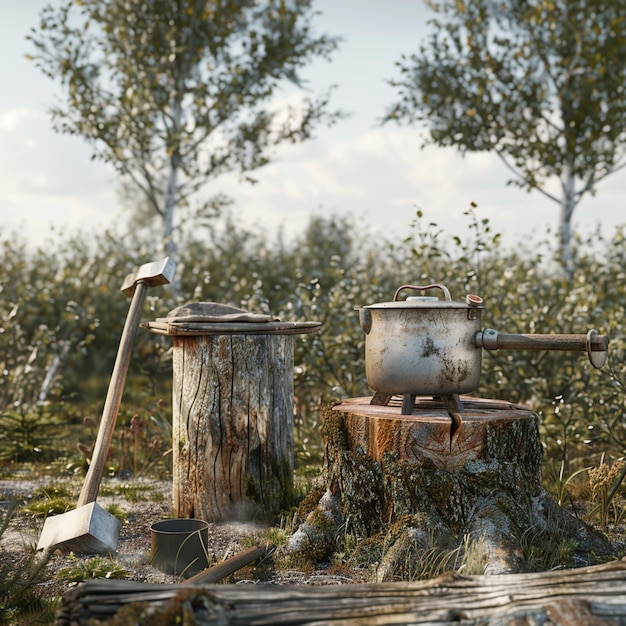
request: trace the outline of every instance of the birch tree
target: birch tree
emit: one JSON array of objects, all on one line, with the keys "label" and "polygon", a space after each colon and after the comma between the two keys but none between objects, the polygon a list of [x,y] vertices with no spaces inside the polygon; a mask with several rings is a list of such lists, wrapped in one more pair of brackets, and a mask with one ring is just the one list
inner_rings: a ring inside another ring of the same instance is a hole
[{"label": "birch tree", "polygon": [[536,190],[559,206],[559,238],[561,259],[567,269],[572,271],[572,217],[582,198],[595,192],[600,181],[626,166],[626,0],[425,0],[435,17],[430,21],[431,32],[416,54],[400,59],[398,79],[389,82],[397,88],[398,101],[389,108],[387,118],[426,128],[425,143],[454,147],[463,153],[492,150],[513,173],[510,182],[528,191]]},{"label": "birch tree", "polygon": [[195,204],[196,216],[209,216],[224,199],[218,192],[198,205],[199,190],[222,174],[237,171],[245,180],[253,180],[251,173],[271,160],[274,147],[284,142],[297,142],[309,139],[318,123],[333,123],[340,115],[329,110],[329,93],[299,96],[296,103],[276,108],[277,88],[290,83],[300,87],[302,68],[318,57],[329,58],[339,39],[314,32],[312,0],[65,0],[63,5],[47,5],[41,12],[39,25],[29,36],[34,52],[30,56],[42,71],[61,86],[61,97],[51,111],[55,130],[85,137],[93,147],[93,157],[111,163],[124,180],[132,183],[161,222],[164,252],[176,256],[176,231],[181,221],[179,209]]}]

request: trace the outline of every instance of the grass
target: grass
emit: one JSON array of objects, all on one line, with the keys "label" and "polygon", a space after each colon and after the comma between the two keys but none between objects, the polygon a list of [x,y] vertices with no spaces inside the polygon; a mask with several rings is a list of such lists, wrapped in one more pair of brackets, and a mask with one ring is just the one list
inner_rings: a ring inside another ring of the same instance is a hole
[{"label": "grass", "polygon": [[[36,553],[33,548],[16,560],[9,558],[9,554],[5,554],[0,560],[0,623],[15,624],[51,623],[54,613],[60,602],[60,597],[45,598],[38,594],[36,586],[44,580],[47,574],[46,569],[51,556],[48,552]],[[16,501],[12,501],[4,512],[0,514],[0,539],[9,527],[11,520],[17,513],[20,504]]]},{"label": "grass", "polygon": [[526,572],[537,572],[572,566],[575,552],[578,547],[578,543],[574,538],[566,536],[559,532],[554,531],[553,527],[549,525],[547,530],[542,530],[535,527],[531,528],[524,533],[520,539],[520,545],[524,559],[524,568]]},{"label": "grass", "polygon": [[487,558],[486,546],[482,540],[474,540],[468,535],[464,535],[458,546],[453,548],[442,548],[434,544],[431,536],[428,546],[423,547],[420,541],[413,540],[407,532],[403,534],[383,557],[378,567],[382,566],[393,551],[393,560],[398,564],[393,569],[394,573],[401,573],[401,580],[410,581],[429,580],[453,571],[469,575],[484,575]]},{"label": "grass", "polygon": [[130,502],[155,501],[161,501],[163,497],[162,494],[158,493],[154,488],[149,485],[136,484],[130,483],[122,483],[118,484],[103,484],[100,488],[99,495],[103,497],[110,496],[119,496],[124,498]]},{"label": "grass", "polygon": [[119,564],[113,557],[107,556],[96,556],[86,559],[81,559],[72,553],[67,556],[68,566],[58,570],[56,574],[56,579],[62,582],[69,583],[76,583],[91,579],[124,579],[130,577],[130,572]]}]

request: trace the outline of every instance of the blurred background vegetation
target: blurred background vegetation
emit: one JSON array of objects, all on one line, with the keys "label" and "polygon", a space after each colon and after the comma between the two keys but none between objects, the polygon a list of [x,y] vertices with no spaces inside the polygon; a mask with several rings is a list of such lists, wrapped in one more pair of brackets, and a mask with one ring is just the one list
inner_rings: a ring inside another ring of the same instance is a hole
[{"label": "blurred background vegetation", "polygon": [[[617,229],[610,240],[594,231],[576,239],[576,269],[572,277],[554,261],[553,236],[504,248],[500,236],[472,205],[457,233],[445,233],[419,210],[403,241],[386,240],[350,218],[312,216],[303,232],[291,240],[241,225],[227,215],[186,237],[180,248],[178,297],[168,287],[151,290],[143,319],[159,318],[183,302],[214,301],[274,314],[287,321],[319,321],[324,324],[318,334],[298,337],[295,342],[295,414],[297,465],[319,467],[318,409],[324,402],[371,394],[364,376],[364,339],[354,307],[392,299],[398,285],[438,282],[448,285],[454,300],[463,300],[466,293],[476,293],[485,299],[483,326],[516,333],[585,333],[591,327],[610,337],[609,363],[597,371],[581,353],[483,351],[481,384],[474,394],[528,405],[540,415],[546,478],[557,492],[576,471],[616,460],[626,451],[624,323],[626,252],[624,229]],[[81,472],[93,441],[129,302],[119,291],[125,275],[154,256],[148,236],[143,242],[111,231],[53,239],[44,247],[32,249],[17,235],[6,236],[0,244],[0,333],[3,339],[0,354],[0,459],[7,468],[22,462],[63,463],[68,472]],[[111,461],[111,472],[169,471],[171,367],[168,338],[141,331],[136,342]]]}]

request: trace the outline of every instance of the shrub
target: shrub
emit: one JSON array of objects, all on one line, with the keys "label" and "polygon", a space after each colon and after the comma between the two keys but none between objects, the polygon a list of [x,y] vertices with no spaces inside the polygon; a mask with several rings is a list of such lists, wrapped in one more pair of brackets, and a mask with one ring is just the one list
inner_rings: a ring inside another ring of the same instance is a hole
[{"label": "shrub", "polygon": [[[585,459],[604,452],[619,455],[625,450],[624,389],[626,370],[623,312],[625,298],[626,236],[621,228],[609,240],[596,231],[576,241],[576,271],[570,279],[553,260],[555,252],[547,241],[522,242],[506,249],[499,234],[471,207],[460,233],[447,233],[418,212],[403,241],[389,241],[346,218],[313,216],[302,233],[290,241],[242,226],[228,217],[190,235],[182,245],[177,272],[177,292],[164,288],[149,295],[147,316],[160,317],[182,302],[213,300],[277,315],[283,320],[324,322],[320,333],[298,337],[295,342],[296,427],[307,456],[315,453],[318,406],[330,400],[369,394],[364,375],[364,340],[356,309],[365,304],[390,300],[399,284],[446,283],[456,301],[468,293],[478,293],[486,303],[482,325],[517,333],[585,333],[591,326],[610,337],[610,364],[602,371],[595,370],[582,354],[513,351],[483,352],[481,383],[475,394],[527,404],[540,414],[546,462],[564,466],[565,476],[588,464]],[[61,423],[78,425],[86,415],[99,413],[129,302],[118,291],[124,276],[146,260],[151,245],[135,241],[132,247],[119,235],[100,233],[56,243],[53,255],[39,249],[33,253],[13,239],[2,242],[0,268],[2,331],[7,339],[0,353],[0,412],[26,433],[43,407]],[[123,407],[126,416],[145,415],[168,390],[171,379],[168,338],[139,332]],[[37,440],[14,440],[20,456],[41,446]]]}]

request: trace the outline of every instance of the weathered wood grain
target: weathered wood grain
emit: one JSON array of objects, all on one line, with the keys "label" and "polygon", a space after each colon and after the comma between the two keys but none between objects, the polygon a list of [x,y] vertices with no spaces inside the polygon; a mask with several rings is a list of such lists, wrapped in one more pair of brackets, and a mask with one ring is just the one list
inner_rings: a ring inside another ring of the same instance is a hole
[{"label": "weathered wood grain", "polygon": [[258,585],[203,585],[197,588],[181,585],[153,585],[123,581],[88,581],[66,593],[55,623],[59,626],[84,626],[91,619],[110,619],[123,608],[133,604],[145,620],[136,619],[135,624],[165,623],[149,616],[180,615],[186,610],[188,619],[193,616],[195,624],[209,626],[322,626],[375,626],[402,625],[529,626],[533,625],[574,626],[626,625],[626,562],[621,560],[591,567],[537,573],[465,577],[453,574],[427,581],[326,586],[300,585],[294,586]]},{"label": "weathered wood grain", "polygon": [[[519,456],[521,447],[538,445],[535,414],[527,408],[500,401],[477,399],[463,396],[462,400],[464,407],[461,424],[451,436],[451,419],[442,403],[426,398],[417,398],[413,415],[400,415],[398,399],[386,406],[371,405],[369,397],[348,399],[334,409],[343,412],[349,448],[353,450],[361,449],[374,460],[381,461],[385,452],[393,452],[400,461],[415,462],[428,459],[438,466],[452,472],[458,470],[471,460],[484,459],[496,455],[508,459],[513,455]],[[497,444],[487,449],[489,439],[498,438]],[[535,463],[528,469],[535,474],[538,469]]]},{"label": "weathered wood grain", "polygon": [[154,321],[142,322],[141,327],[155,334],[174,336],[174,335],[187,336],[230,334],[241,334],[250,335],[254,334],[289,335],[310,334],[318,332],[321,326],[321,322],[282,322],[278,321],[265,323],[241,322],[227,322],[221,323],[162,321]]},{"label": "weathered wood grain", "polygon": [[229,335],[173,336],[173,466],[174,510],[179,517],[194,517],[210,521],[216,521],[276,513],[291,496],[293,463],[293,335]]}]

